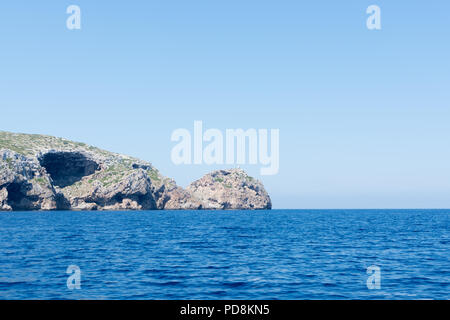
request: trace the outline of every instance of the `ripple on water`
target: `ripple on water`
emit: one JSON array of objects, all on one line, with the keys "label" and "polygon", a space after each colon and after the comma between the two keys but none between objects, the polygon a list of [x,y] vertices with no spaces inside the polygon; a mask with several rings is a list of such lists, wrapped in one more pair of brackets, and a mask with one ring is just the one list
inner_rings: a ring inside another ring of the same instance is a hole
[{"label": "ripple on water", "polygon": [[[450,257],[448,253],[450,238],[450,210],[273,210],[254,213],[236,211],[194,212],[183,211],[167,212],[25,212],[1,213],[0,221],[0,298],[5,299],[333,299],[449,299]],[[67,267],[74,264],[81,268],[82,289],[75,292],[67,289]],[[373,265],[381,267],[381,290],[368,290],[366,267]]]}]

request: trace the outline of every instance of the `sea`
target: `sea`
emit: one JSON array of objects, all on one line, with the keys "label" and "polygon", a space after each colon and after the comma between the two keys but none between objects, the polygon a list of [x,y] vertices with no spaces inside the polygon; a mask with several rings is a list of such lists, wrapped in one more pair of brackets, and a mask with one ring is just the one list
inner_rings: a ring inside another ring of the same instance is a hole
[{"label": "sea", "polygon": [[66,211],[44,212],[0,212],[0,299],[243,299],[247,300],[264,299],[450,299],[450,210],[269,210],[265,211],[162,211],[88,212]]}]

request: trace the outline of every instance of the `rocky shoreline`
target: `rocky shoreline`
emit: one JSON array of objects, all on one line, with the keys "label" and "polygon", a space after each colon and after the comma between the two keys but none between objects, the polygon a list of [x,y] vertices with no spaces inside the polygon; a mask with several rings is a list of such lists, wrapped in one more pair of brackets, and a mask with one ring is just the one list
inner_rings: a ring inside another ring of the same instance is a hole
[{"label": "rocky shoreline", "polygon": [[131,157],[102,150],[86,144],[49,136],[13,133],[0,131],[0,211],[57,210],[214,210],[238,209],[243,210],[271,209],[271,200],[261,182],[249,176],[241,169],[216,170],[191,183],[185,190],[177,185],[174,180],[163,176],[151,163]]}]

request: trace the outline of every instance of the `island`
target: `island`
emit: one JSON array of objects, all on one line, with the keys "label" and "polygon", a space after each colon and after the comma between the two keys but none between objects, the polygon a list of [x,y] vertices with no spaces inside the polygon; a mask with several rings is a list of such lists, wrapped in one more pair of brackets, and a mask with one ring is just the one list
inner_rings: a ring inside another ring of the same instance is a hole
[{"label": "island", "polygon": [[237,168],[214,171],[193,182],[186,188],[179,187],[173,179],[163,176],[151,163],[128,156],[103,150],[86,144],[46,135],[15,133],[0,131],[0,211],[59,210],[253,210],[272,209],[271,199],[260,181],[248,175],[244,170]]}]

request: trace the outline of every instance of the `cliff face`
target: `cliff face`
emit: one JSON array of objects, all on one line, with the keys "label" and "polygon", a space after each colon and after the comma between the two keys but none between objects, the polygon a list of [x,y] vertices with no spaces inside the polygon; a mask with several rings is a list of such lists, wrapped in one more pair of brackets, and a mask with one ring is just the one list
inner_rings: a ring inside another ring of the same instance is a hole
[{"label": "cliff face", "polygon": [[57,205],[57,194],[51,183],[47,173],[38,163],[24,156],[9,150],[2,150],[0,153],[0,210],[49,210],[56,209]]},{"label": "cliff face", "polygon": [[236,169],[216,171],[191,184],[186,190],[176,185],[175,181],[164,176],[150,163],[134,158],[102,150],[88,145],[50,136],[38,135],[18,134],[0,131],[0,211],[11,210],[140,210],[163,209],[271,209],[270,199],[261,183],[246,175],[244,171]]}]

